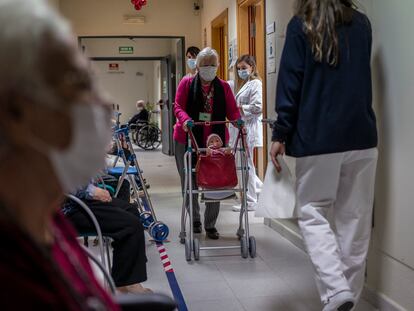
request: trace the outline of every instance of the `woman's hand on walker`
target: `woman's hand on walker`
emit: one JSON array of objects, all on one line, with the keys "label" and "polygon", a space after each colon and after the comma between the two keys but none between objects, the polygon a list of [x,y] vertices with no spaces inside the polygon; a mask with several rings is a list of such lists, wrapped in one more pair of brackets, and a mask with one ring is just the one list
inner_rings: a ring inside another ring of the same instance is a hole
[{"label": "woman's hand on walker", "polygon": [[189,130],[188,127],[188,123],[192,120],[187,120],[187,122],[186,120],[182,126],[183,130],[186,132],[190,131]]},{"label": "woman's hand on walker", "polygon": [[271,159],[278,173],[280,173],[282,169],[280,164],[277,158],[278,155],[284,155],[285,153],[285,146],[283,143],[279,142],[275,141],[277,142],[273,142],[271,148],[270,153]]}]

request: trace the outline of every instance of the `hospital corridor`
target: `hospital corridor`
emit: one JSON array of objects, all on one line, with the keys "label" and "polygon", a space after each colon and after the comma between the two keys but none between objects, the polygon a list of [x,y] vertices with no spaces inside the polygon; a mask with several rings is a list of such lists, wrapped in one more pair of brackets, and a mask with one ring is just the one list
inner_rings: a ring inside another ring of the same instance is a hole
[{"label": "hospital corridor", "polygon": [[0,267],[0,310],[104,311],[414,311],[414,193],[413,189],[414,127],[414,33],[414,0],[0,0]]}]

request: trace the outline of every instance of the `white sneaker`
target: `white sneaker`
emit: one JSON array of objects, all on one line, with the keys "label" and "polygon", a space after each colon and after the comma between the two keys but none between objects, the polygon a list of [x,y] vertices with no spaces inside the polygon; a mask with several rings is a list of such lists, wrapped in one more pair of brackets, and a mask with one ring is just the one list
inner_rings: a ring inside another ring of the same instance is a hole
[{"label": "white sneaker", "polygon": [[[237,204],[239,205],[234,205],[232,208],[233,211],[236,212],[240,212],[241,208],[241,204]],[[248,206],[248,211],[255,211],[256,209],[256,208],[252,206]]]},{"label": "white sneaker", "polygon": [[329,299],[329,301],[325,306],[322,311],[348,311],[353,310],[353,308],[355,304],[355,299],[353,295],[350,291],[342,291],[344,292],[340,292]]}]

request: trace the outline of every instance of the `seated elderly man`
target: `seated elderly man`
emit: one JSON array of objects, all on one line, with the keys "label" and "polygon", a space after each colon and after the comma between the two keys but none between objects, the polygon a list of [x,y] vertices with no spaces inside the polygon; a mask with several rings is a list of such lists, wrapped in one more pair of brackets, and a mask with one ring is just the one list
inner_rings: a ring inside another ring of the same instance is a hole
[{"label": "seated elderly man", "polygon": [[138,100],[136,104],[136,107],[138,112],[128,121],[128,125],[133,125],[142,122],[142,123],[146,123],[149,122],[149,113],[147,109],[146,110],[145,102],[142,100]]},{"label": "seated elderly man", "polygon": [[[137,206],[126,201],[118,198],[112,198],[109,192],[96,186],[93,182],[86,187],[82,188],[75,193],[76,196],[87,204],[97,219],[101,228],[103,235],[111,237],[114,241],[112,245],[114,249],[113,256],[112,276],[117,287],[120,292],[137,293],[142,293],[151,292],[150,290],[143,287],[140,283],[147,280],[146,265],[147,260],[146,255],[144,229],[140,221],[139,214]],[[92,222],[86,213],[73,201],[67,200],[63,207],[63,211],[66,216],[80,233],[89,233],[94,231],[94,227]]]}]

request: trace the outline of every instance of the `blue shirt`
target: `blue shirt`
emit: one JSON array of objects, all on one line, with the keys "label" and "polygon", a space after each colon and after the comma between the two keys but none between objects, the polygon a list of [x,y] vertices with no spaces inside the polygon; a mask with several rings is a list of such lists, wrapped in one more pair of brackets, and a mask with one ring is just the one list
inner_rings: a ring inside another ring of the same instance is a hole
[{"label": "blue shirt", "polygon": [[326,61],[320,62],[315,61],[309,41],[304,31],[303,22],[299,17],[293,17],[287,28],[286,40],[282,56],[277,86],[276,104],[277,120],[274,125],[272,140],[285,142],[287,155],[298,157],[341,152],[372,148],[377,146],[377,135],[376,120],[372,105],[371,57],[372,31],[368,18],[362,13],[354,11],[352,23],[337,26],[340,52],[338,66],[330,66]]}]

